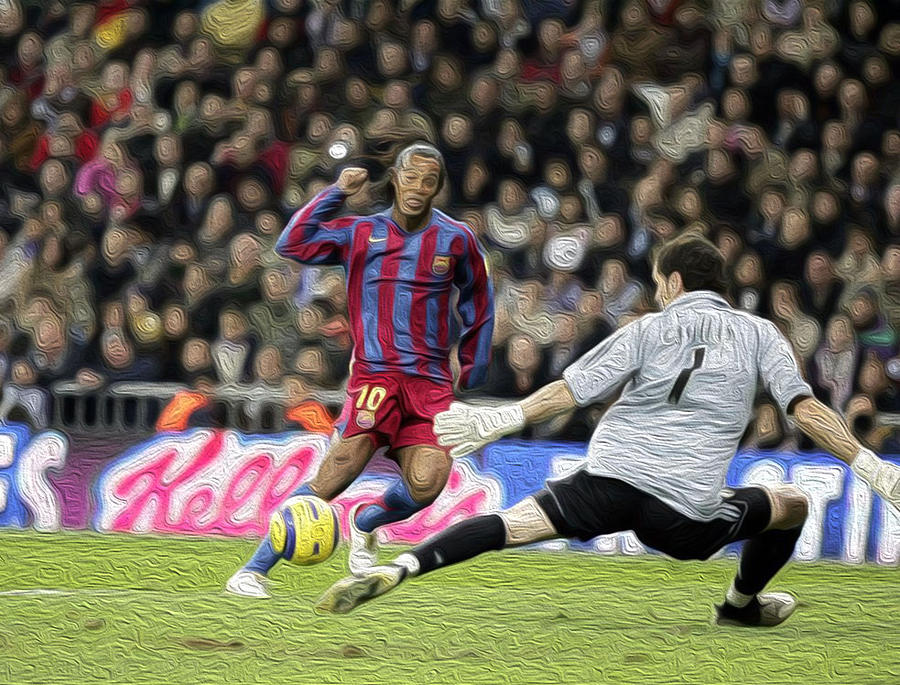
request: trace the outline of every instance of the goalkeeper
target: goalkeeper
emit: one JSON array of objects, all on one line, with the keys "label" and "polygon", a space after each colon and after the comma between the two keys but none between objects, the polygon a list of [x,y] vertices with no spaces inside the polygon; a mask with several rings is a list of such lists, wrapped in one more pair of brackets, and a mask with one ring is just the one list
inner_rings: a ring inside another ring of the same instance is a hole
[{"label": "goalkeeper", "polygon": [[808,504],[804,493],[792,485],[724,490],[726,471],[752,414],[758,379],[802,431],[845,462],[882,497],[900,507],[900,467],[884,461],[861,445],[836,413],[816,400],[801,376],[787,341],[769,321],[732,309],[720,293],[724,290],[723,259],[717,248],[702,237],[683,237],[661,246],[652,271],[661,312],[647,315],[616,332],[564,371],[562,380],[551,383],[519,403],[490,408],[455,403],[435,420],[439,442],[452,446],[451,456],[460,457],[521,428],[581,406],[602,402],[622,390],[597,427],[582,465],[575,472],[500,513],[473,517],[452,527],[385,566],[372,567],[364,576],[338,581],[318,603],[321,609],[342,613],[399,585],[405,579],[468,559],[484,552],[560,537],[584,539],[631,529],[645,544],[678,559],[706,559],[726,544],[747,539],[735,578],[714,614],[718,624],[773,626],[785,621],[797,606],[789,593],[760,593],[791,555],[807,516]]}]

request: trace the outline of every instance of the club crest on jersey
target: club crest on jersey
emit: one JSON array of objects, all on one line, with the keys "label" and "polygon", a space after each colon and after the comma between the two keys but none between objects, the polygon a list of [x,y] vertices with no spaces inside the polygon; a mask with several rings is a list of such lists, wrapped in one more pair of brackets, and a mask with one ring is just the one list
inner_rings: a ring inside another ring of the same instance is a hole
[{"label": "club crest on jersey", "polygon": [[433,260],[432,265],[432,270],[435,275],[444,275],[449,272],[451,259],[450,256],[444,255],[436,255]]},{"label": "club crest on jersey", "polygon": [[371,429],[375,424],[375,417],[374,412],[366,410],[357,412],[355,421],[359,427],[365,429]]}]

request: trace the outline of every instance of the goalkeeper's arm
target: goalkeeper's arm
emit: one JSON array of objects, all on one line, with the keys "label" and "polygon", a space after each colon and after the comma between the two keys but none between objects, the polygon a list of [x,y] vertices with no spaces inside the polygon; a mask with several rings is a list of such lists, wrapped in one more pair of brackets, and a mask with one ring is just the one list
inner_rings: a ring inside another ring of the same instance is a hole
[{"label": "goalkeeper's arm", "polygon": [[849,465],[858,476],[871,485],[876,492],[900,510],[900,467],[882,459],[859,443],[841,417],[834,411],[814,398],[808,397],[799,401],[794,408],[793,419],[797,426],[820,446],[826,449]]},{"label": "goalkeeper's arm", "polygon": [[577,404],[565,380],[558,380],[543,387],[518,403],[522,410],[524,425],[541,423],[558,415],[576,408]]},{"label": "goalkeeper's arm", "polygon": [[476,406],[463,403],[453,403],[448,410],[437,415],[434,425],[439,444],[451,447],[450,454],[454,458],[464,456],[487,444],[522,429],[528,423],[540,423],[575,407],[576,403],[565,381],[560,380],[545,386],[520,402],[504,404],[497,406]]},{"label": "goalkeeper's arm", "polygon": [[[576,402],[565,380],[558,380],[545,386],[519,402],[496,406],[485,412],[486,424],[490,429],[493,439],[518,431],[530,424],[541,423],[576,407]],[[476,409],[475,414],[479,416],[483,413]]]}]

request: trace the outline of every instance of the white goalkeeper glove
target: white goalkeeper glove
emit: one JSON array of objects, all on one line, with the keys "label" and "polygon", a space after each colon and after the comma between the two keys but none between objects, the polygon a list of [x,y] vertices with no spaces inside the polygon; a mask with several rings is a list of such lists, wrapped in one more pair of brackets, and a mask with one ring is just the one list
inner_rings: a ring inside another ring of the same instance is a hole
[{"label": "white goalkeeper glove", "polygon": [[435,417],[434,430],[440,445],[451,447],[450,456],[456,458],[463,457],[496,440],[510,433],[516,432],[525,426],[525,416],[520,404],[509,404],[497,406],[475,406],[459,402],[453,402],[448,410],[440,413]]},{"label": "white goalkeeper glove", "polygon": [[863,448],[857,454],[851,465],[851,470],[871,486],[874,491],[900,511],[900,466],[884,460],[869,449]]}]

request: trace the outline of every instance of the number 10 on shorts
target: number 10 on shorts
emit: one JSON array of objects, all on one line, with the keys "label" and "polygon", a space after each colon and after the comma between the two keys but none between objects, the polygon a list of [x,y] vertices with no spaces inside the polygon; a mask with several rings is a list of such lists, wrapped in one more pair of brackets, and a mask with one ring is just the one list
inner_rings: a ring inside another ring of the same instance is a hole
[{"label": "number 10 on shorts", "polygon": [[358,410],[364,408],[369,411],[374,412],[380,407],[386,396],[386,389],[381,386],[370,387],[367,383],[361,389],[356,402],[355,406]]},{"label": "number 10 on shorts", "polygon": [[355,404],[357,410],[356,421],[359,426],[366,429],[371,428],[375,425],[375,413],[385,399],[387,392],[385,388],[381,386],[371,386],[368,383],[361,388]]}]

